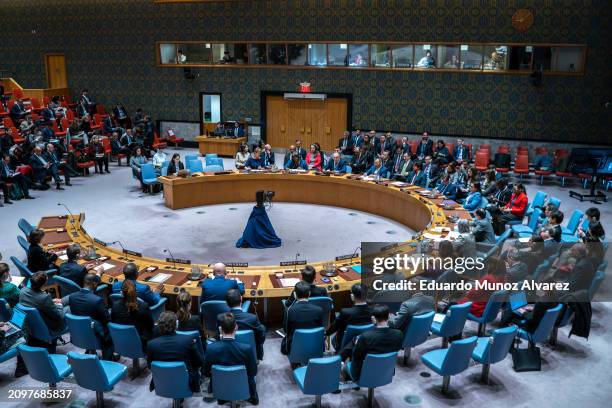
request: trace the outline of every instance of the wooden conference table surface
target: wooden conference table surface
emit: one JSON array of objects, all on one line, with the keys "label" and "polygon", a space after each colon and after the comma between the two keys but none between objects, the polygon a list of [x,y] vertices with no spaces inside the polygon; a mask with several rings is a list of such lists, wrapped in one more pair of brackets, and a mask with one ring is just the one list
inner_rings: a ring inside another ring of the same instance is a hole
[{"label": "wooden conference table surface", "polygon": [[[322,176],[311,174],[267,173],[259,174],[243,174],[234,171],[230,174],[216,175],[206,174],[188,178],[162,177],[158,180],[164,184],[166,205],[173,209],[212,204],[243,202],[253,202],[257,190],[272,190],[276,192],[275,202],[297,202],[337,206],[368,212],[392,219],[403,224],[416,231],[422,231],[430,235],[441,235],[441,228],[448,227],[453,228],[456,220],[448,217],[471,218],[468,212],[459,206],[451,210],[442,208],[443,197],[429,198],[420,194],[421,188],[387,182],[362,181],[348,175],[338,176]],[[86,232],[82,225],[85,214],[72,216],[48,216],[41,219],[38,226],[46,231],[43,243],[46,250],[61,251],[74,242],[79,243],[84,250],[93,246],[101,258],[94,261],[79,260],[100,274],[103,282],[111,283],[118,279],[123,281],[122,268],[128,262],[135,262],[140,270],[139,281],[154,288],[159,284],[148,280],[162,273],[169,275],[164,283],[163,295],[176,295],[182,287],[196,297],[202,295],[198,280],[190,280],[191,268],[196,265],[205,276],[212,271],[209,264],[192,265],[168,262],[164,259],[159,259],[142,256],[136,247],[127,252],[109,247]],[[281,266],[280,262],[292,259],[280,259],[278,265],[262,266],[244,266],[228,267],[228,277],[242,281],[245,285],[245,298],[279,298],[288,296],[293,288],[292,279],[299,279],[299,266]],[[350,258],[308,263],[319,271],[331,263],[338,268],[338,276],[331,278],[331,282],[324,283],[318,273],[316,284],[325,286],[331,294],[348,291],[352,284],[360,280],[360,257],[343,257],[340,253],[338,258]],[[402,251],[397,246],[392,251]]]},{"label": "wooden conference table surface", "polygon": [[204,155],[212,153],[218,154],[220,156],[225,156],[234,157],[239,148],[242,143],[246,143],[247,139],[246,137],[235,138],[219,137],[211,137],[202,135],[194,138],[194,140],[198,142],[200,154]]}]

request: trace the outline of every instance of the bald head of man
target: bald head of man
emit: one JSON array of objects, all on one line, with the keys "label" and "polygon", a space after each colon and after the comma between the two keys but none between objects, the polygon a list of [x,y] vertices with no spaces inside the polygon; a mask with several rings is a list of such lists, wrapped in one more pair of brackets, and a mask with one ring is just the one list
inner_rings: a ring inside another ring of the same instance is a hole
[{"label": "bald head of man", "polygon": [[226,274],[226,265],[222,263],[215,263],[213,266],[213,274],[216,276],[225,276]]}]

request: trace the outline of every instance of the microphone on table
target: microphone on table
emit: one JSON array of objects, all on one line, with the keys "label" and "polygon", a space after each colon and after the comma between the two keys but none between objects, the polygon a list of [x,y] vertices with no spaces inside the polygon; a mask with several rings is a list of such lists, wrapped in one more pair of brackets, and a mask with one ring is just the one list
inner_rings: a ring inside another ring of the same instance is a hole
[{"label": "microphone on table", "polygon": [[301,254],[298,252],[297,252],[295,257],[294,272],[298,271],[297,270],[297,264],[298,258]]},{"label": "microphone on table", "polygon": [[72,213],[66,204],[62,203],[57,203],[58,206],[63,206],[67,211],[70,216],[69,220],[72,226],[72,227],[76,229],[74,225],[74,217]]},{"label": "microphone on table", "polygon": [[350,260],[352,263],[353,258],[355,258],[356,257],[358,252],[360,251],[361,247],[362,246],[358,246],[354,251],[351,256]]},{"label": "microphone on table", "polygon": [[176,268],[176,264],[175,259],[171,251],[169,250],[171,249],[164,249],[163,252],[165,253],[169,253],[171,258],[172,258],[173,266],[174,269],[178,269]]},{"label": "microphone on table", "polygon": [[117,240],[118,241],[115,241],[107,243],[107,245],[110,245],[119,244],[123,251],[124,250],[125,250],[124,246],[123,246],[121,241]]}]

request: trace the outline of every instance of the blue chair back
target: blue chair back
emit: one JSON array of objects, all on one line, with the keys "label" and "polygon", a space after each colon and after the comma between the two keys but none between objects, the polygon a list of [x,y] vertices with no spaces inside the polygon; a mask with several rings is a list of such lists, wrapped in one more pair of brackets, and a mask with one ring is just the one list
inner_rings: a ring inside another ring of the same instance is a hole
[{"label": "blue chair back", "polygon": [[26,316],[24,323],[24,332],[29,335],[39,340],[44,342],[51,343],[54,338],[49,331],[40,314],[38,310],[34,308],[25,306],[21,304],[17,304],[15,307],[23,312]]},{"label": "blue chair back", "polygon": [[135,327],[131,325],[123,325],[109,322],[108,327],[114,347],[114,351],[121,355],[132,359],[145,358],[146,356],[143,351],[140,337]]},{"label": "blue chair back", "polygon": [[555,307],[547,310],[544,316],[540,322],[534,333],[530,337],[530,341],[534,343],[539,343],[546,340],[549,336],[552,330],[557,319],[558,315],[562,308],[561,303]]},{"label": "blue chair back", "polygon": [[319,297],[312,297],[308,299],[308,302],[317,305],[323,309],[323,321],[324,327],[328,328],[329,324],[330,314],[333,309],[333,300],[329,297],[325,297],[321,296]]},{"label": "blue chair back", "polygon": [[371,324],[361,325],[347,325],[343,337],[342,341],[341,348],[343,348],[353,340],[353,338],[357,336],[366,331],[374,329],[374,325],[372,322]]},{"label": "blue chair back", "polygon": [[219,172],[224,170],[223,167],[222,167],[218,165],[209,165],[205,167],[204,171],[207,172]]},{"label": "blue chair back", "polygon": [[25,236],[28,237],[31,232],[36,228],[28,222],[28,221],[23,218],[22,218],[18,220],[18,226]]},{"label": "blue chair back", "polygon": [[578,209],[575,209],[572,213],[567,225],[566,228],[570,234],[574,234],[576,231],[580,223],[584,216],[584,212]]},{"label": "blue chair back", "polygon": [[487,198],[483,196],[481,199],[480,204],[479,202],[478,208],[484,209],[485,207],[486,209],[489,204],[489,202]]},{"label": "blue chair back", "polygon": [[363,364],[359,380],[356,383],[360,386],[370,388],[376,388],[391,383],[395,372],[395,365],[397,357],[397,352],[390,352],[392,353],[378,354],[367,354]]},{"label": "blue chair back", "polygon": [[501,290],[492,293],[488,300],[484,311],[482,315],[482,320],[487,323],[494,321],[501,308],[502,304],[506,301],[507,295],[507,291]]},{"label": "blue chair back", "polygon": [[203,302],[200,306],[201,314],[203,317],[206,330],[211,331],[217,331],[217,318],[218,314],[230,311],[229,307],[225,301],[212,300]]},{"label": "blue chair back", "polygon": [[164,362],[154,361],[151,365],[152,376],[155,384],[155,394],[161,397],[175,399],[187,398],[192,396],[192,392],[189,386],[189,375],[186,366],[184,362]]},{"label": "blue chair back", "polygon": [[29,244],[26,239],[22,236],[17,236],[17,240],[19,244],[24,251],[26,255],[28,254],[30,245]]},{"label": "blue chair back", "polygon": [[585,217],[582,222],[581,227],[584,231],[587,231],[589,227],[590,223],[590,222],[588,218],[589,217]]},{"label": "blue chair back", "polygon": [[325,346],[324,343],[324,330],[323,326],[318,328],[306,329],[298,329],[294,332],[291,345],[291,349],[289,355],[289,361],[292,363],[299,363],[305,366],[311,358],[318,358],[323,356]]},{"label": "blue chair back", "polygon": [[237,401],[248,400],[250,396],[247,373],[244,365],[238,366],[228,366],[212,365],[212,381],[213,397],[218,400],[231,401]]},{"label": "blue chair back", "polygon": [[251,349],[253,353],[254,357],[254,361],[257,361],[257,355],[255,338],[253,330],[236,330],[235,340],[240,343],[247,344]]},{"label": "blue chair back", "polygon": [[598,270],[596,273],[594,278],[589,288],[588,292],[589,300],[593,299],[597,291],[601,285],[605,277],[605,272],[602,270]]},{"label": "blue chair back", "polygon": [[530,208],[530,210],[534,210],[537,208],[543,208],[547,197],[547,194],[539,190],[531,203]]},{"label": "blue chair back", "polygon": [[162,165],[162,169],[167,168],[169,167],[170,161],[167,160],[163,162]]},{"label": "blue chair back", "polygon": [[205,158],[205,162],[206,166],[216,165],[221,167],[223,170],[224,166],[223,159],[221,158],[216,157],[212,157],[209,155],[208,154]]},{"label": "blue chair back", "polygon": [[161,168],[161,174],[159,175],[163,176],[167,176],[168,174],[168,168],[169,167],[165,166]]},{"label": "blue chair back", "polygon": [[549,269],[550,265],[550,261],[546,260],[539,264],[534,271],[532,276],[533,280],[537,281],[542,274]]},{"label": "blue chair back", "polygon": [[0,320],[3,322],[7,322],[11,319],[13,312],[5,298],[0,298]]},{"label": "blue chair back", "polygon": [[26,283],[30,279],[33,274],[26,265],[19,260],[15,257],[11,255],[10,259],[20,272],[20,275],[26,279]]},{"label": "blue chair back", "polygon": [[502,243],[511,235],[512,231],[511,229],[507,229],[500,235],[496,237],[496,243]]},{"label": "blue chair back", "polygon": [[205,159],[208,158],[217,158],[218,156],[218,154],[212,153],[207,153],[205,157]]},{"label": "blue chair back", "polygon": [[203,172],[203,167],[202,163],[199,159],[195,159],[188,162],[187,168],[193,173],[198,172]]},{"label": "blue chair back", "polygon": [[453,305],[449,308],[449,312],[443,321],[440,327],[440,336],[445,337],[450,337],[462,333],[472,302],[465,302],[467,303]]},{"label": "blue chair back", "polygon": [[538,224],[538,222],[542,213],[542,211],[540,208],[536,208],[531,215],[529,219],[529,221],[527,225],[531,230],[531,231],[535,231]]},{"label": "blue chair back", "polygon": [[185,162],[187,165],[188,166],[190,161],[195,160],[197,160],[199,157],[199,155],[186,155],[185,158]]},{"label": "blue chair back", "polygon": [[79,291],[81,290],[81,287],[73,281],[69,279],[59,276],[53,276],[49,281],[50,285],[54,283],[58,285],[60,289],[61,295],[63,297]]},{"label": "blue chair back", "polygon": [[352,172],[352,167],[350,165],[346,165],[345,170],[347,174],[351,174]]},{"label": "blue chair back", "polygon": [[608,262],[607,260],[603,260],[599,266],[598,265],[597,271],[605,272],[607,268],[608,264]]},{"label": "blue chair back", "polygon": [[149,163],[146,163],[141,166],[141,171],[142,179],[153,179],[157,178],[157,175],[154,168],[153,164]]},{"label": "blue chair back", "polygon": [[560,208],[561,204],[561,200],[555,197],[551,197],[548,199],[548,203],[551,204],[555,205],[557,208],[558,209]]},{"label": "blue chair back", "polygon": [[341,365],[341,359],[339,355],[334,356],[310,359],[307,366],[304,381],[304,388],[303,392],[308,395],[321,395],[333,392],[338,389]]},{"label": "blue chair back", "polygon": [[467,369],[474,349],[477,343],[477,336],[473,336],[465,339],[453,341],[444,358],[441,368],[441,375],[448,376],[455,375]]},{"label": "blue chair back", "polygon": [[488,342],[484,353],[483,354],[483,364],[494,364],[504,359],[508,353],[518,331],[517,325],[494,330]]},{"label": "blue chair back", "polygon": [[53,363],[46,348],[32,347],[21,343],[18,348],[19,353],[23,359],[28,370],[29,375],[34,379],[40,382],[52,384],[61,381],[61,378],[56,367]]},{"label": "blue chair back", "polygon": [[98,350],[102,348],[93,328],[95,322],[88,316],[78,316],[68,313],[64,316],[70,333],[70,342],[76,346],[86,350]]},{"label": "blue chair back", "polygon": [[414,347],[425,342],[429,336],[431,324],[436,313],[432,311],[423,314],[412,316],[412,317],[404,335],[402,348]]},{"label": "blue chair back", "polygon": [[84,354],[73,352],[67,352],[69,363],[73,369],[75,380],[79,386],[94,391],[109,391],[113,388],[108,379],[97,355],[91,354]]},{"label": "blue chair back", "polygon": [[204,358],[205,353],[204,350],[201,337],[199,331],[181,331],[177,330],[176,333],[180,335],[183,335],[188,336],[194,339],[196,343],[196,348],[201,357]]}]

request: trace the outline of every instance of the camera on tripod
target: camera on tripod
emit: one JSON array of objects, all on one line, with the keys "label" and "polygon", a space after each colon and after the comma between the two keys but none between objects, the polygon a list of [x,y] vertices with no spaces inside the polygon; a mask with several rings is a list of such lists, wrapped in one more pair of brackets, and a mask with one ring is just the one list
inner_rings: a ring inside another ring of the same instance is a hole
[{"label": "camera on tripod", "polygon": [[271,204],[272,200],[275,195],[275,191],[268,191],[260,190],[256,192],[256,202],[258,207],[262,207],[265,203]]}]

